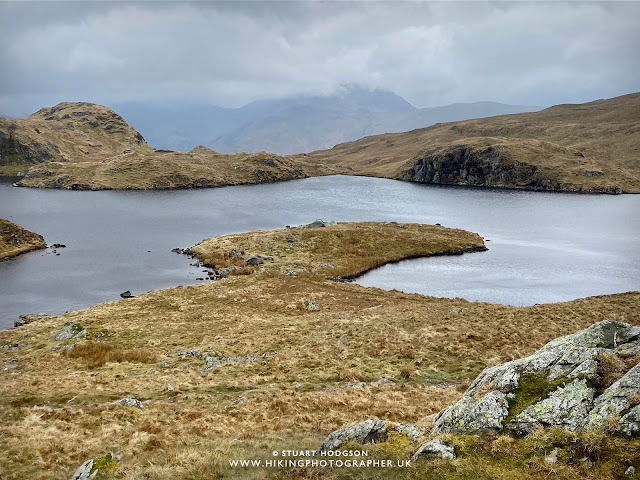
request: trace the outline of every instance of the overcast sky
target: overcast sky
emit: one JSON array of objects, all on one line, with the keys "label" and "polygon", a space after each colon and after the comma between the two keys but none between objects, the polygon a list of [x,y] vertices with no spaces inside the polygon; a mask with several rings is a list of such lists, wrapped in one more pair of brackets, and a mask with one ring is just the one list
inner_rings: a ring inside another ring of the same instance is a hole
[{"label": "overcast sky", "polygon": [[611,3],[577,2],[512,3],[291,2],[165,3],[82,2],[0,2],[0,115],[22,116],[61,101],[90,101],[105,104],[132,101],[159,103],[195,102],[237,107],[253,100],[301,94],[329,94],[348,84],[391,90],[419,107],[485,100],[516,104],[541,105],[586,101],[640,91],[640,2]]}]

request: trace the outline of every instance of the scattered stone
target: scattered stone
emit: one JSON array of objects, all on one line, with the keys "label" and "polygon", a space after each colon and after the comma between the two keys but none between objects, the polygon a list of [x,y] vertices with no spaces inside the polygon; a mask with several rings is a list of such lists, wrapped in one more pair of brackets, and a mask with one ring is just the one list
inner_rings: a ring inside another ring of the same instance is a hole
[{"label": "scattered stone", "polygon": [[90,459],[83,463],[70,478],[70,480],[87,480],[95,478],[99,472],[100,469],[105,469],[109,464],[117,462],[119,459],[113,454],[109,453],[101,457]]},{"label": "scattered stone", "polygon": [[119,295],[124,299],[130,298],[134,298],[134,297],[131,292],[131,291],[128,290],[124,292]]},{"label": "scattered stone", "polygon": [[302,307],[307,310],[312,311],[317,311],[320,309],[318,305],[311,299],[304,299],[302,302]]},{"label": "scattered stone", "polygon": [[73,338],[78,335],[84,331],[86,337],[86,332],[80,324],[70,322],[65,325],[65,327],[54,335],[54,340],[59,341],[64,341]]},{"label": "scattered stone", "polygon": [[458,307],[453,309],[449,312],[449,315],[455,315],[462,314],[468,312],[468,309],[466,308],[462,308]]},{"label": "scattered stone", "polygon": [[455,459],[456,457],[454,452],[454,448],[448,445],[438,438],[425,443],[416,451],[412,457],[413,462],[423,458],[444,458]]},{"label": "scattered stone", "polygon": [[121,405],[129,407],[137,408],[141,409],[143,408],[143,404],[141,401],[130,395],[128,395],[122,399],[117,402]]},{"label": "scattered stone", "polygon": [[267,255],[260,255],[259,257],[263,259],[261,260],[273,262],[274,260],[275,259],[271,256]]},{"label": "scattered stone", "polygon": [[625,474],[627,476],[634,476],[635,474],[635,468],[632,466],[630,466],[626,469]]},{"label": "scattered stone", "polygon": [[18,368],[18,360],[14,358],[12,358],[8,360],[3,369],[5,371],[13,370]]},{"label": "scattered stone", "polygon": [[170,384],[167,385],[167,390],[168,392],[172,392],[174,391],[174,387]]},{"label": "scattered stone", "polygon": [[232,249],[228,251],[228,254],[229,258],[241,258],[243,254],[241,253],[243,252],[236,250],[238,249]]},{"label": "scattered stone", "polygon": [[321,268],[328,269],[334,269],[337,267],[332,263],[327,263],[322,265],[321,264]]},{"label": "scattered stone", "polygon": [[245,403],[249,400],[248,399],[247,397],[241,397],[235,400],[230,403],[230,406],[237,406]]},{"label": "scattered stone", "polygon": [[91,478],[95,478],[99,470],[94,470],[94,459],[88,460],[79,467],[69,480],[87,480]]},{"label": "scattered stone", "polygon": [[66,245],[57,243],[54,244],[50,247],[56,249],[61,248],[66,248]]},{"label": "scattered stone", "polygon": [[256,266],[264,263],[262,259],[259,256],[255,255],[249,255],[244,261],[245,265],[250,266]]}]

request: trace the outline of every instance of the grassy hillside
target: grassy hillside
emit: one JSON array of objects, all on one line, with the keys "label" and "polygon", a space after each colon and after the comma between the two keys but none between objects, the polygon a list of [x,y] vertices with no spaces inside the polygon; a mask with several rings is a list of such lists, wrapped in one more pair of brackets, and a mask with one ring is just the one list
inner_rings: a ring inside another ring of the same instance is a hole
[{"label": "grassy hillside", "polygon": [[[439,299],[336,282],[326,277],[360,271],[369,265],[419,254],[427,255],[483,246],[477,234],[434,226],[365,223],[233,235],[207,240],[192,249],[218,269],[253,254],[262,255],[265,263],[244,269],[219,281],[149,293],[53,318],[40,318],[20,328],[0,332],[0,365],[6,365],[0,384],[0,463],[3,478],[68,478],[83,461],[112,452],[118,461],[105,464],[101,478],[196,479],[227,478],[458,478],[542,479],[560,471],[564,478],[617,478],[608,456],[613,448],[618,458],[637,454],[639,441],[592,437],[587,447],[602,455],[592,471],[574,471],[563,464],[548,466],[543,460],[545,449],[551,450],[556,437],[540,435],[524,442],[508,438],[452,437],[463,454],[457,461],[425,461],[410,470],[362,469],[231,468],[229,459],[273,459],[272,450],[317,448],[329,431],[366,418],[382,418],[429,427],[433,414],[460,398],[464,389],[482,368],[529,354],[550,340],[610,317],[639,325],[640,293],[630,293],[522,308],[451,299]],[[411,445],[395,442],[396,450],[384,451],[368,446],[375,458],[394,458],[410,451]],[[118,403],[128,394],[143,402],[139,408]],[[65,328],[77,337],[57,340],[53,336]]]},{"label": "grassy hillside", "polygon": [[45,248],[46,244],[42,236],[27,230],[7,220],[0,219],[0,260],[16,256],[22,253],[38,249]]},{"label": "grassy hillside", "polygon": [[324,163],[340,169],[343,173],[376,176],[429,183],[459,184],[570,191],[618,192],[640,192],[640,93],[578,105],[558,105],[539,112],[508,115],[443,124],[404,133],[379,135],[339,145],[329,150],[319,151],[300,157],[306,161]]}]

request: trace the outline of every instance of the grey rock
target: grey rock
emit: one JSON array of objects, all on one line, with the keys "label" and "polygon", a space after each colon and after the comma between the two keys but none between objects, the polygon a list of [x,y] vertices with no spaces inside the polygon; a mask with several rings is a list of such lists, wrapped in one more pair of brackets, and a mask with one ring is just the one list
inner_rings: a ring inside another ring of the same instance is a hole
[{"label": "grey rock", "polygon": [[84,330],[82,326],[76,323],[70,322],[65,325],[66,326],[54,335],[54,340],[58,341],[62,341],[70,339],[81,333]]},{"label": "grey rock", "polygon": [[94,460],[90,459],[83,463],[70,478],[69,480],[87,480],[91,478],[95,478],[99,470],[93,470],[94,464]]},{"label": "grey rock", "polygon": [[305,226],[308,228],[319,228],[332,226],[337,224],[335,221],[324,221],[320,219],[318,219],[313,222]]},{"label": "grey rock", "polygon": [[634,476],[635,474],[635,469],[633,466],[629,466],[625,471],[625,475],[630,476]]},{"label": "grey rock", "polygon": [[8,371],[13,370],[18,368],[18,360],[14,358],[10,358],[6,363],[4,368],[3,369],[4,371]]},{"label": "grey rock", "polygon": [[425,443],[416,451],[412,457],[413,462],[423,458],[444,458],[455,459],[456,457],[453,447],[448,445],[438,438]]},{"label": "grey rock", "polygon": [[129,407],[138,408],[140,409],[143,408],[143,404],[141,401],[130,395],[125,397],[117,402],[121,405]]},{"label": "grey rock", "polygon": [[[640,393],[640,366],[634,367],[602,394],[594,400],[596,392],[587,385],[585,378],[594,374],[597,367],[596,357],[601,354],[622,352],[629,353],[640,352],[640,327],[605,319],[582,331],[555,339],[530,356],[485,369],[472,383],[460,400],[438,414],[434,420],[434,431],[464,433],[470,433],[483,431],[498,432],[505,428],[504,421],[509,415],[509,399],[518,394],[521,377],[525,375],[543,376],[549,382],[563,378],[574,379],[559,386],[545,398],[541,398],[518,415],[510,424],[509,428],[515,432],[526,433],[538,425],[558,426],[578,431],[589,426],[601,427],[608,417],[619,414],[630,407],[628,397],[633,393]],[[632,414],[625,425],[625,431],[634,431],[634,418]]]},{"label": "grey rock", "polygon": [[509,414],[509,408],[506,394],[498,391],[492,391],[477,399],[472,395],[466,395],[459,401],[443,411],[434,420],[434,432],[477,432],[486,431],[495,433],[503,429],[503,422]]},{"label": "grey rock", "polygon": [[619,422],[617,429],[618,432],[628,437],[636,437],[640,435],[640,406],[636,405],[627,413],[623,415]]},{"label": "grey rock", "polygon": [[520,435],[528,434],[540,426],[555,426],[574,431],[581,429],[585,423],[593,404],[595,389],[588,386],[586,379],[575,380],[564,387],[560,387],[551,393],[549,397],[528,407],[507,424],[506,428]]},{"label": "grey rock", "polygon": [[228,254],[229,258],[240,258],[242,257],[242,253],[236,249],[232,249],[228,251]]},{"label": "grey rock", "polygon": [[121,298],[126,299],[130,298],[134,298],[134,295],[132,295],[131,291],[128,290],[120,294]]},{"label": "grey rock", "polygon": [[256,266],[261,264],[264,263],[262,259],[259,256],[255,255],[249,255],[244,261],[245,265],[250,266]]},{"label": "grey rock", "polygon": [[307,310],[312,311],[317,311],[320,309],[318,305],[311,299],[304,299],[302,302],[302,307]]},{"label": "grey rock", "polygon": [[412,441],[417,441],[420,436],[420,432],[415,426],[386,421],[387,420],[375,420],[369,419],[362,422],[348,426],[330,433],[319,448],[319,451],[326,451],[338,448],[347,441],[356,441],[363,444],[384,442],[388,437],[389,432],[394,431],[398,432],[406,436]]},{"label": "grey rock", "polygon": [[613,417],[630,408],[631,406],[629,398],[633,393],[640,395],[640,363],[632,368],[622,377],[612,385],[601,395],[596,399],[593,410],[589,414],[588,425],[591,427],[602,427],[607,421],[608,417]]}]

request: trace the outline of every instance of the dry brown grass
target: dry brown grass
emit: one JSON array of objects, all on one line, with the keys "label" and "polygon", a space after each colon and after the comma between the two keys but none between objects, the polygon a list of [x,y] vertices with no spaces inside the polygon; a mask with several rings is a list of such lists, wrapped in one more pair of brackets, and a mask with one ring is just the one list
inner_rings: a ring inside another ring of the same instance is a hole
[{"label": "dry brown grass", "polygon": [[[0,346],[18,344],[17,348],[0,348],[0,366],[15,357],[20,368],[0,373],[0,477],[10,479],[35,478],[66,478],[85,460],[113,450],[122,460],[108,478],[159,480],[169,478],[263,478],[288,474],[277,471],[229,469],[229,458],[271,458],[271,450],[287,448],[316,448],[329,431],[370,417],[428,425],[432,415],[462,396],[459,386],[476,376],[482,368],[530,354],[550,340],[608,318],[640,325],[640,293],[629,293],[523,308],[452,299],[440,299],[329,281],[322,270],[311,269],[294,277],[277,272],[232,277],[202,285],[151,292],[134,298],[105,304],[0,332]],[[82,360],[104,350],[85,340],[53,341],[53,334],[69,322],[79,323],[90,332],[110,332],[103,343],[120,352],[147,351],[160,363],[107,362],[93,367]],[[477,449],[482,455],[461,461],[461,470],[476,473],[487,467],[495,478],[515,478],[521,465],[507,458],[520,450],[519,445],[500,447],[510,454],[493,461],[490,446]],[[194,349],[233,358],[255,353],[255,361],[222,364],[208,371],[204,360],[178,354]],[[291,471],[293,478],[338,478],[346,472]],[[142,409],[128,408],[113,402],[129,394],[146,401]],[[315,233],[309,229],[309,237],[293,232],[306,247],[295,247],[307,253]],[[317,312],[297,308],[305,298],[311,298],[321,307]],[[443,479],[452,472],[449,464],[429,464]],[[543,478],[549,471],[524,470],[528,478]],[[319,235],[328,235],[345,227],[320,229]],[[264,247],[272,240],[264,231],[260,233]],[[88,356],[69,357],[77,347]],[[465,315],[452,315],[452,310],[465,308]],[[227,250],[225,242],[216,245],[216,252]],[[369,472],[360,478],[372,478],[383,473]],[[77,344],[68,354],[60,347]],[[421,469],[414,474],[429,478]],[[310,252],[310,265],[317,265]],[[283,254],[283,262],[294,258]]]},{"label": "dry brown grass", "polygon": [[16,256],[20,254],[34,250],[45,248],[46,244],[42,236],[38,234],[29,231],[7,220],[0,219],[0,260]]},{"label": "dry brown grass", "polygon": [[118,363],[124,362],[135,363],[153,363],[157,361],[157,354],[147,348],[136,348],[127,350],[123,350],[113,345],[92,341],[75,344],[71,349],[64,351],[64,355],[69,358],[82,360],[86,364],[88,368],[95,368],[103,366],[107,363],[113,362]]},{"label": "dry brown grass", "polygon": [[273,257],[273,261],[267,261],[256,270],[264,269],[269,272],[284,272],[293,270],[308,273],[320,273],[333,278],[351,279],[367,271],[385,264],[409,258],[485,250],[481,236],[462,230],[429,225],[367,222],[355,223],[342,223],[329,227],[314,228],[300,227],[265,232],[263,231],[230,235],[205,240],[191,249],[206,265],[217,268],[233,265],[244,265],[243,259],[237,257],[229,258],[229,251],[236,250],[244,255],[255,254]]},{"label": "dry brown grass", "polygon": [[595,373],[591,379],[596,388],[603,390],[609,387],[619,379],[634,366],[640,362],[640,356],[633,354],[609,353],[602,353],[596,357],[596,361],[597,365]]}]

